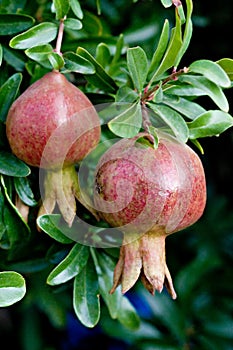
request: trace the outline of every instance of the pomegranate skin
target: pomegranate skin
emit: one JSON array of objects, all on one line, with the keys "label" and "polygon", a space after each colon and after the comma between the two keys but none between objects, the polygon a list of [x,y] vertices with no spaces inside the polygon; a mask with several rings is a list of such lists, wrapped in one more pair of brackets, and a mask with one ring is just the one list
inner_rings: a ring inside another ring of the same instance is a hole
[{"label": "pomegranate skin", "polygon": [[206,203],[206,186],[204,170],[199,157],[188,145],[179,143],[168,135],[161,135],[158,148],[144,147],[135,142],[140,136],[130,139],[122,139],[112,146],[102,157],[97,166],[95,179],[96,183],[94,201],[100,216],[112,226],[121,228],[125,231],[142,233],[156,225],[163,226],[167,235],[194,224],[202,216]]},{"label": "pomegranate skin", "polygon": [[136,282],[139,277],[146,288],[153,295],[156,289],[160,293],[165,285],[172,298],[177,298],[170,273],[166,264],[165,241],[167,235],[181,230],[195,223],[202,216],[206,202],[206,184],[204,171],[201,161],[197,155],[188,145],[180,143],[170,136],[162,133],[160,135],[158,148],[146,147],[136,141],[140,138],[150,139],[149,135],[144,132],[131,139],[122,139],[112,146],[100,159],[96,169],[95,180],[94,199],[95,207],[100,217],[112,226],[117,228],[123,232],[123,240],[118,261],[114,271],[113,285],[110,294],[121,284],[122,293],[127,292]]},{"label": "pomegranate skin", "polygon": [[[100,125],[99,118],[93,106],[87,97],[75,86],[66,79],[64,75],[57,71],[53,71],[48,73],[25,90],[12,105],[9,111],[6,122],[6,131],[8,140],[13,153],[20,159],[32,166],[50,169],[59,168],[74,164],[83,159],[87,153],[97,145],[100,137]],[[43,153],[46,145],[46,151],[43,155]]]}]

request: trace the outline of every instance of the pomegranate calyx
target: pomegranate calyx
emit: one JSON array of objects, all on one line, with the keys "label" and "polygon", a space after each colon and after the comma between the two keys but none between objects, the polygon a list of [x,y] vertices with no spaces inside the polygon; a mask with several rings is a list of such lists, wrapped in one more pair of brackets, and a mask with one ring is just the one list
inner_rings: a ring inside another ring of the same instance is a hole
[{"label": "pomegranate calyx", "polygon": [[120,249],[120,256],[114,272],[114,277],[113,286],[110,291],[111,295],[121,283],[122,293],[126,293],[135,284],[139,277],[140,277],[143,284],[148,291],[153,295],[157,291],[161,293],[164,285],[165,285],[169,294],[171,295],[172,299],[176,299],[176,293],[174,289],[170,273],[166,264],[165,253],[165,241],[166,235],[162,234],[162,229],[155,226],[152,230],[149,231],[139,238],[131,241],[126,241],[125,236],[124,239],[123,244]]},{"label": "pomegranate calyx", "polygon": [[98,216],[94,209],[86,203],[81,193],[79,185],[78,177],[74,165],[57,170],[45,170],[44,189],[44,197],[40,208],[38,213],[38,217],[44,214],[50,214],[55,210],[56,203],[64,219],[70,227],[71,227],[76,214],[76,198],[98,221]]}]

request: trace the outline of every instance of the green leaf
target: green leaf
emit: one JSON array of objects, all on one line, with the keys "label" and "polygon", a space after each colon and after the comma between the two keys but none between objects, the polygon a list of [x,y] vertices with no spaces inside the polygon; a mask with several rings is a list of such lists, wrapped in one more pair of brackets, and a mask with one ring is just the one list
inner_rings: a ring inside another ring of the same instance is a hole
[{"label": "green leaf", "polygon": [[166,8],[170,7],[173,3],[173,1],[171,0],[160,0],[163,6]]},{"label": "green leaf", "polygon": [[194,119],[198,116],[206,111],[203,107],[199,105],[199,104],[184,98],[177,96],[169,96],[168,94],[164,94],[163,100],[162,102],[168,106],[174,109],[188,118],[193,120]]},{"label": "green leaf", "polygon": [[6,227],[4,223],[4,212],[5,200],[4,195],[0,186],[0,242],[2,238],[6,231]]},{"label": "green leaf", "polygon": [[48,55],[48,59],[50,63],[53,68],[53,69],[58,70],[60,70],[64,65],[64,61],[63,57],[59,54],[55,52],[53,52]]},{"label": "green leaf", "polygon": [[83,325],[87,327],[94,327],[98,323],[100,315],[100,306],[98,285],[98,281],[96,273],[92,259],[89,259],[88,263],[75,278],[74,281],[73,300],[73,304],[74,310],[78,318]]},{"label": "green leaf", "polygon": [[52,41],[56,38],[58,28],[56,24],[49,22],[44,22],[35,26],[27,31],[12,38],[10,42],[10,47],[14,48],[15,49],[27,49],[36,46],[48,43]]},{"label": "green leaf", "polygon": [[230,87],[231,83],[229,77],[221,67],[221,66],[214,62],[209,60],[206,60],[202,59],[204,60],[199,60],[192,63],[189,67],[189,72],[193,72],[196,73],[201,74],[211,81],[220,86],[225,88]]},{"label": "green leaf", "polygon": [[0,173],[8,176],[23,177],[27,176],[29,175],[31,171],[29,167],[26,164],[16,157],[11,153],[4,151],[0,151]]},{"label": "green leaf", "polygon": [[111,120],[108,124],[109,129],[115,134],[121,137],[129,138],[134,136],[138,133],[141,128],[142,124],[142,115],[141,106],[140,102],[136,102],[132,104],[126,103],[120,105],[120,110],[117,116]]},{"label": "green leaf", "polygon": [[150,84],[151,83],[153,82],[153,75],[159,66],[161,60],[166,50],[169,40],[169,21],[166,19],[164,23],[163,27],[159,40],[157,47],[153,55],[148,71],[148,77],[151,78]]},{"label": "green leaf", "polygon": [[[11,191],[9,191],[9,186],[7,186],[7,182],[11,187],[11,179],[9,178],[5,178],[2,174],[1,176],[1,183],[3,187],[6,198],[11,207],[17,215],[17,220],[20,219],[20,224],[22,224],[23,223],[22,236],[24,236],[24,231],[27,235],[29,231],[30,233],[30,228],[23,217],[18,209],[13,202],[12,199]],[[11,221],[10,215],[9,215],[9,219],[10,219],[9,223],[10,227],[10,231],[12,228],[13,230],[14,231],[20,228],[14,226],[18,226],[18,225],[12,221],[14,221],[13,217]],[[20,239],[20,235],[16,233],[14,240],[16,240]],[[7,214],[11,214],[10,213],[10,211],[7,211]]]},{"label": "green leaf", "polygon": [[121,86],[117,92],[116,97],[115,99],[117,103],[123,102],[121,103],[134,103],[139,97],[138,93],[134,90],[127,86]]},{"label": "green leaf", "polygon": [[70,71],[77,72],[83,74],[94,74],[95,72],[95,68],[93,64],[88,60],[79,55],[72,52],[65,52],[63,56],[65,63],[64,68],[66,71]]},{"label": "green leaf", "polygon": [[22,74],[20,73],[16,73],[13,75],[1,86],[0,91],[0,121],[5,122],[8,112],[9,109],[11,105],[15,99],[19,89],[22,79]]},{"label": "green leaf", "polygon": [[83,19],[83,12],[81,8],[80,4],[78,0],[70,0],[70,5],[72,10],[77,17],[77,18],[82,19]]},{"label": "green leaf", "polygon": [[192,35],[193,30],[192,19],[191,19],[193,8],[193,4],[192,0],[186,0],[186,5],[187,9],[186,20],[185,28],[183,37],[182,44],[176,59],[175,62],[175,67],[177,67],[180,63],[180,62],[190,43],[190,42]]},{"label": "green leaf", "polygon": [[225,58],[223,58],[216,62],[226,73],[231,81],[233,81],[233,59]]},{"label": "green leaf", "polygon": [[0,14],[0,36],[9,35],[13,35],[19,32],[21,32],[28,29],[29,28],[34,24],[35,20],[33,17],[27,15],[13,14]]},{"label": "green leaf", "polygon": [[130,302],[126,297],[123,297],[121,300],[121,304],[119,309],[118,312],[118,316],[117,318],[122,325],[127,328],[133,331],[137,330],[139,328],[140,324],[140,319],[136,311],[136,310]]},{"label": "green leaf", "polygon": [[176,24],[175,28],[172,29],[172,32],[170,40],[167,49],[159,66],[150,81],[152,82],[156,80],[157,79],[170,68],[174,66],[177,58],[177,56],[182,46],[181,20],[179,16],[176,12]]},{"label": "green leaf", "polygon": [[219,108],[225,112],[228,112],[229,108],[229,106],[228,101],[221,88],[217,85],[211,81],[206,78],[201,76],[197,76],[186,74],[179,77],[179,80],[188,84],[191,84],[193,87],[203,91],[206,95],[208,95]]},{"label": "green leaf", "polygon": [[203,89],[195,87],[195,86],[187,84],[181,84],[177,85],[173,84],[174,85],[169,85],[165,87],[163,91],[167,93],[165,94],[170,94],[175,96],[186,96],[194,98],[199,96],[203,96],[207,94],[206,93]]},{"label": "green leaf", "polygon": [[229,128],[233,126],[233,119],[231,115],[222,111],[216,110],[210,110],[212,111],[208,111],[201,115],[191,122],[188,123],[189,131],[189,138],[192,139],[211,136],[215,136],[220,134]]},{"label": "green leaf", "polygon": [[68,281],[74,277],[79,274],[86,264],[89,256],[89,249],[87,246],[76,243],[72,248],[69,253],[63,261],[52,270],[47,279],[47,283],[51,285],[56,285],[67,282]]},{"label": "green leaf", "polygon": [[51,65],[49,61],[49,55],[53,53],[53,47],[49,44],[44,44],[46,45],[41,45],[30,48],[26,50],[25,49],[25,53],[28,57],[44,66],[47,68],[51,68]]},{"label": "green leaf", "polygon": [[100,293],[104,301],[108,308],[110,314],[113,319],[117,319],[118,315],[119,308],[121,304],[121,300],[123,297],[119,288],[111,295],[109,292],[112,286],[113,280],[113,273],[115,266],[115,260],[111,257],[105,253],[97,249],[91,248],[91,251],[95,266],[98,278]]},{"label": "green leaf", "polygon": [[26,287],[25,280],[22,275],[16,272],[12,271],[2,271],[4,272],[0,272],[0,307],[6,307],[11,305],[21,300],[24,296],[26,292]]},{"label": "green leaf", "polygon": [[107,73],[103,68],[89,52],[83,48],[79,47],[76,53],[92,63],[92,64],[95,68],[95,74],[93,75],[87,76],[86,79],[92,84],[100,89],[104,91],[113,93],[117,91],[117,86],[115,82]]},{"label": "green leaf", "polygon": [[68,244],[73,242],[73,240],[72,240],[66,236],[63,232],[61,219],[61,215],[59,214],[46,214],[37,218],[37,224],[40,228],[42,230],[50,236],[50,237],[63,244]]},{"label": "green leaf", "polygon": [[150,103],[149,106],[156,114],[165,124],[172,132],[177,139],[181,142],[186,143],[188,139],[189,135],[189,130],[186,123],[179,113],[178,113],[174,110],[166,106],[155,104]]},{"label": "green leaf", "polygon": [[23,72],[25,65],[26,58],[24,54],[22,52],[16,51],[6,46],[3,46],[3,50],[4,60],[17,71],[19,72]]},{"label": "green leaf", "polygon": [[82,27],[82,22],[77,19],[72,18],[68,18],[64,21],[65,29],[67,28],[73,30],[80,30]]},{"label": "green leaf", "polygon": [[0,67],[2,63],[3,51],[2,46],[0,43]]},{"label": "green leaf", "polygon": [[56,15],[56,19],[59,20],[63,19],[68,13],[70,8],[70,1],[68,0],[53,0],[53,4],[55,9]]},{"label": "green leaf", "polygon": [[110,62],[111,58],[111,55],[109,47],[104,43],[99,43],[96,50],[96,59],[101,66],[104,67],[108,66]]},{"label": "green leaf", "polygon": [[17,193],[20,198],[26,205],[30,206],[34,206],[38,204],[34,197],[34,195],[31,189],[28,178],[26,177],[14,177],[14,181],[15,189]]},{"label": "green leaf", "polygon": [[119,60],[121,56],[124,46],[124,38],[123,34],[120,34],[115,46],[115,51],[112,61],[112,65],[116,64]]},{"label": "green leaf", "polygon": [[142,90],[146,80],[148,68],[148,63],[146,54],[144,50],[140,47],[135,47],[133,48],[129,48],[127,51],[127,64],[130,74],[132,80],[135,88],[139,92]]}]

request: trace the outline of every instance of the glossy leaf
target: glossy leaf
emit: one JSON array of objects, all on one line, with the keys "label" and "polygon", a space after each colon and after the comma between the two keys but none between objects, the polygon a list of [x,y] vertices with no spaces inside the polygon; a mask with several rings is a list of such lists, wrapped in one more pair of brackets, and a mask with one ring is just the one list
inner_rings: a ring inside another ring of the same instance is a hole
[{"label": "glossy leaf", "polygon": [[132,80],[135,88],[139,93],[141,91],[145,83],[147,75],[148,67],[148,63],[146,54],[144,50],[140,47],[135,47],[133,48],[129,48],[127,51],[127,64],[130,74]]},{"label": "glossy leaf", "polygon": [[156,80],[170,68],[174,66],[176,61],[177,56],[182,46],[182,40],[181,25],[181,21],[178,14],[176,12],[176,24],[175,28],[172,29],[171,37],[166,51],[165,52],[161,62],[158,68],[151,79],[151,82]]},{"label": "glossy leaf", "polygon": [[226,73],[231,81],[233,81],[233,59],[227,58],[223,58],[216,62]]},{"label": "glossy leaf", "polygon": [[65,63],[64,68],[66,71],[70,71],[77,72],[83,74],[94,74],[95,72],[95,68],[93,64],[88,60],[79,55],[72,52],[65,52],[63,56]]},{"label": "glossy leaf", "polygon": [[121,303],[122,296],[121,292],[119,288],[111,295],[109,292],[112,286],[113,278],[113,273],[115,266],[115,260],[107,254],[101,251],[92,249],[91,247],[91,251],[98,277],[99,287],[100,293],[106,304],[108,308],[110,314],[113,319],[115,319],[118,317],[118,313]]},{"label": "glossy leaf", "polygon": [[4,272],[0,272],[0,307],[6,307],[11,305],[19,301],[25,296],[26,290],[26,285],[25,280],[22,275],[16,272],[12,271],[2,271]]},{"label": "glossy leaf", "polygon": [[166,86],[163,91],[167,93],[167,94],[171,94],[175,96],[184,96],[193,97],[202,96],[206,95],[206,92],[202,90],[204,89],[198,88],[190,84],[182,84],[176,85],[174,84],[170,85],[170,84]]},{"label": "glossy leaf", "polygon": [[30,48],[26,50],[25,49],[25,53],[28,57],[44,66],[47,68],[51,68],[51,65],[48,58],[51,53],[52,55],[53,51],[53,47],[49,44],[44,44],[46,45],[41,45]]},{"label": "glossy leaf", "polygon": [[164,94],[164,97],[162,102],[168,106],[174,109],[189,119],[193,120],[194,119],[206,111],[202,106],[195,102],[178,96],[169,96],[168,94]]},{"label": "glossy leaf", "polygon": [[53,4],[55,9],[56,15],[56,19],[58,20],[62,19],[68,14],[70,7],[70,1],[68,0],[53,0]]},{"label": "glossy leaf", "polygon": [[231,115],[222,111],[216,110],[212,110],[206,112],[198,117],[193,121],[188,123],[189,131],[189,135],[190,139],[194,139],[198,138],[211,136],[215,136],[220,134],[229,128],[233,126],[233,119]]},{"label": "glossy leaf", "polygon": [[30,206],[34,206],[38,204],[34,197],[34,195],[31,189],[29,181],[27,177],[15,177],[14,180],[15,189],[17,193],[20,198],[26,205]]},{"label": "glossy leaf", "polygon": [[149,105],[150,107],[165,124],[168,129],[173,133],[175,137],[182,142],[186,143],[188,139],[189,135],[189,130],[184,120],[179,113],[178,113],[174,110],[166,106],[154,104],[150,103]]},{"label": "glossy leaf", "polygon": [[117,116],[111,120],[108,124],[109,129],[116,135],[118,136],[127,138],[135,136],[139,131],[141,129],[142,123],[142,115],[141,106],[140,102],[136,102],[132,104],[126,103],[121,105],[121,110]]},{"label": "glossy leaf", "polygon": [[64,61],[63,57],[59,54],[55,52],[53,52],[48,55],[48,59],[50,63],[53,68],[53,69],[58,70],[60,70],[64,65]]},{"label": "glossy leaf", "polygon": [[[163,27],[159,40],[157,47],[153,55],[148,72],[148,74],[149,78],[153,77],[153,75],[159,66],[161,60],[166,50],[169,40],[169,21],[166,19],[164,23]],[[152,78],[150,82],[150,84],[153,80],[153,78]]]},{"label": "glossy leaf", "polygon": [[119,307],[118,314],[118,318],[119,322],[127,328],[133,331],[137,330],[139,328],[140,324],[140,319],[136,311],[136,310],[130,302],[126,297],[123,297],[121,300],[120,309]]},{"label": "glossy leaf", "polygon": [[137,92],[136,91],[132,89],[127,86],[123,86],[119,88],[116,95],[116,102],[118,103],[122,102],[123,103],[134,103],[137,99],[138,101],[139,96]]},{"label": "glossy leaf", "polygon": [[71,18],[67,18],[64,22],[65,28],[67,28],[73,30],[80,30],[82,27],[82,22],[77,19]]},{"label": "glossy leaf", "polygon": [[221,88],[217,85],[211,81],[204,77],[200,76],[195,76],[187,74],[185,75],[180,76],[179,80],[188,84],[190,84],[195,88],[199,90],[201,90],[212,99],[215,104],[222,110],[228,113],[229,107],[228,101]]},{"label": "glossy leaf", "polygon": [[82,270],[74,279],[73,300],[73,304],[74,310],[77,316],[81,323],[87,327],[94,327],[98,323],[100,315],[100,305],[98,285],[98,281],[93,261],[89,259],[88,263]]},{"label": "glossy leaf", "polygon": [[0,151],[0,173],[8,176],[23,177],[27,176],[29,175],[31,171],[29,167],[22,161],[9,152],[4,151]]},{"label": "glossy leaf", "polygon": [[86,77],[87,80],[92,84],[100,89],[101,89],[107,92],[116,92],[117,88],[115,81],[111,78],[103,68],[89,52],[83,48],[79,47],[76,53],[84,58],[90,62],[91,62],[95,69],[95,73],[92,77],[92,75]]},{"label": "glossy leaf", "polygon": [[61,220],[61,216],[58,214],[46,214],[37,218],[37,224],[40,228],[42,230],[50,236],[50,237],[63,244],[68,244],[74,242],[64,234]]},{"label": "glossy leaf", "polygon": [[0,36],[9,35],[13,35],[28,29],[29,28],[33,25],[35,21],[33,17],[27,15],[15,14],[0,14]]},{"label": "glossy leaf", "polygon": [[170,7],[173,3],[173,1],[171,0],[161,0],[161,2],[165,8]]},{"label": "glossy leaf", "polygon": [[67,282],[78,274],[79,274],[86,264],[89,256],[89,249],[87,246],[76,243],[72,248],[69,253],[61,263],[54,268],[49,275],[47,279],[47,283],[51,285],[56,285]]},{"label": "glossy leaf", "polygon": [[23,72],[25,68],[26,58],[24,54],[22,52],[14,50],[6,46],[3,46],[3,51],[4,61],[5,61],[17,71],[19,72]]},{"label": "glossy leaf", "polygon": [[189,67],[189,72],[193,72],[196,73],[201,74],[211,81],[220,86],[225,88],[230,87],[231,83],[229,77],[221,67],[221,66],[214,62],[209,60],[200,60],[193,62]]},{"label": "glossy leaf", "polygon": [[18,92],[22,79],[22,74],[20,73],[16,73],[13,75],[1,86],[0,91],[0,120],[4,122],[5,122],[8,112],[8,111],[16,96]]},{"label": "glossy leaf", "polygon": [[188,47],[190,43],[192,37],[193,29],[192,18],[193,4],[192,0],[186,0],[186,6],[187,10],[185,27],[183,36],[182,40],[182,44],[176,59],[175,62],[175,67],[178,67],[182,58]]},{"label": "glossy leaf", "polygon": [[100,43],[97,47],[96,52],[96,59],[102,67],[105,67],[109,65],[111,59],[111,55],[109,47],[104,43]]},{"label": "glossy leaf", "polygon": [[49,22],[44,22],[35,26],[27,31],[12,38],[10,42],[10,47],[17,49],[27,49],[36,46],[48,43],[52,41],[56,38],[58,28],[56,24]]},{"label": "glossy leaf", "polygon": [[81,8],[80,4],[78,0],[70,0],[70,5],[72,10],[77,17],[77,18],[82,19],[83,19],[83,12]]}]

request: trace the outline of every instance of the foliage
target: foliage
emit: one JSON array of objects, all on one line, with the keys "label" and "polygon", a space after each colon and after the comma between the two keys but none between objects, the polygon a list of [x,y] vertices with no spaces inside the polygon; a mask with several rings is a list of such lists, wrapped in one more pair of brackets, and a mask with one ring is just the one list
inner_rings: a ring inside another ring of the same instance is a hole
[{"label": "foliage", "polygon": [[[164,294],[155,296],[156,300],[142,291],[139,285],[134,291],[150,310],[149,317],[141,317],[129,295],[123,296],[119,290],[110,295],[113,272],[119,251],[106,236],[105,227],[99,227],[83,208],[83,218],[95,227],[83,232],[78,222],[71,229],[62,224],[60,214],[40,216],[36,222],[36,215],[40,199],[38,170],[30,167],[12,155],[5,134],[5,123],[8,111],[14,100],[32,83],[53,69],[59,70],[84,91],[94,104],[101,107],[99,113],[102,123],[102,140],[106,141],[119,137],[132,137],[143,129],[149,131],[155,141],[155,148],[159,141],[158,128],[170,133],[183,142],[191,142],[203,153],[202,140],[208,137],[217,136],[232,127],[233,119],[229,112],[229,104],[226,92],[232,87],[233,58],[225,58],[215,61],[199,58],[186,67],[182,65],[183,57],[188,50],[193,33],[193,5],[191,0],[181,1],[163,0],[157,1],[156,5],[161,14],[168,15],[164,22],[158,21],[159,33],[152,33],[156,38],[156,47],[152,50],[151,37],[144,39],[145,31],[138,31],[133,27],[134,37],[130,32],[115,36],[112,31],[117,24],[112,21],[112,29],[106,17],[114,11],[117,17],[118,6],[115,1],[110,4],[106,1],[86,2],[76,0],[10,1],[0,3],[0,61],[1,65],[0,80],[0,170],[1,177],[0,196],[0,268],[0,306],[8,306],[20,300],[25,310],[34,304],[46,314],[55,328],[65,327],[65,315],[73,309],[79,321],[89,329],[99,325],[110,337],[127,338],[131,347],[144,350],[200,348],[207,349],[229,349],[228,342],[232,338],[229,301],[230,289],[223,277],[222,283],[229,298],[218,304],[222,314],[215,307],[217,298],[213,282],[206,290],[200,287],[207,273],[211,276],[217,271],[223,271],[230,256],[225,241],[218,236],[222,224],[228,241],[232,222],[230,214],[227,221],[222,220],[218,227],[213,225],[214,215],[224,209],[213,205],[205,215],[206,219],[195,226],[194,238],[186,239],[180,233],[180,245],[188,248],[186,253],[194,256],[193,260],[187,259],[187,266],[177,266],[176,283],[179,299],[176,305]],[[205,236],[206,224],[218,242],[224,245],[222,257],[215,251],[217,245],[211,244]],[[92,246],[80,244],[76,236],[77,229],[84,242],[86,237]],[[120,5],[125,12],[137,5],[128,0],[128,4]],[[211,316],[204,312],[213,308],[211,320],[206,319]],[[195,256],[196,249],[201,245],[203,250]]]}]

